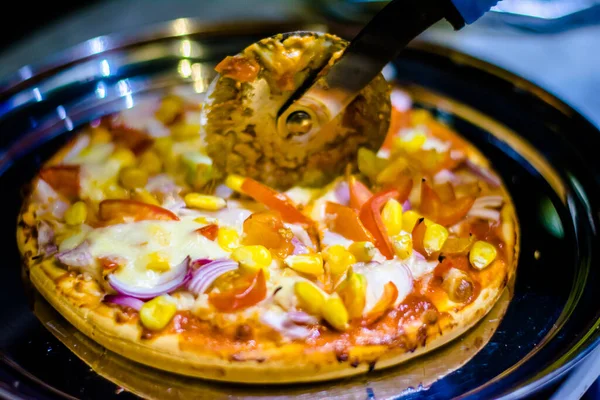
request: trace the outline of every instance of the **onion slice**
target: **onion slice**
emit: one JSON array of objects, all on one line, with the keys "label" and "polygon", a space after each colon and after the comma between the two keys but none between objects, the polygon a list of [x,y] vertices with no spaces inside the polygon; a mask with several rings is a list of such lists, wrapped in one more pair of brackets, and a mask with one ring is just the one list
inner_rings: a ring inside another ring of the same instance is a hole
[{"label": "onion slice", "polygon": [[318,323],[318,318],[307,313],[303,311],[297,310],[293,310],[288,312],[288,316],[291,321],[297,324],[306,325],[314,324]]},{"label": "onion slice", "polygon": [[56,258],[62,263],[70,267],[83,268],[88,267],[94,264],[94,260],[90,251],[90,247],[88,242],[84,241],[73,249],[62,252],[56,255]]},{"label": "onion slice", "polygon": [[145,302],[137,298],[129,296],[123,295],[108,295],[104,297],[104,302],[115,304],[123,306],[129,307],[139,312],[141,308]]},{"label": "onion slice", "polygon": [[309,250],[308,250],[307,246],[304,245],[304,243],[294,236],[291,242],[294,247],[293,253],[291,254],[296,255],[305,254],[309,254]]},{"label": "onion slice", "polygon": [[501,181],[499,177],[494,173],[483,167],[482,167],[467,159],[465,162],[466,166],[476,175],[492,186],[494,187],[498,187],[501,185]]},{"label": "onion slice", "polygon": [[295,325],[286,313],[278,313],[268,310],[260,315],[260,320],[262,323],[271,327],[282,335],[291,339],[304,339],[310,335],[310,330],[303,326]]},{"label": "onion slice", "polygon": [[[187,285],[187,289],[191,292],[197,295],[203,294],[217,278],[227,272],[235,270],[238,268],[238,263],[229,259],[219,259],[208,263],[193,271],[192,276]],[[197,261],[192,262],[192,265],[196,265]]]},{"label": "onion slice", "polygon": [[121,295],[124,295],[134,297],[138,299],[150,299],[175,290],[187,283],[192,275],[188,273],[189,267],[190,257],[188,256],[176,267],[173,269],[178,270],[176,276],[166,282],[151,288],[142,288],[127,284],[121,281],[113,274],[109,275],[108,280],[111,287]]}]

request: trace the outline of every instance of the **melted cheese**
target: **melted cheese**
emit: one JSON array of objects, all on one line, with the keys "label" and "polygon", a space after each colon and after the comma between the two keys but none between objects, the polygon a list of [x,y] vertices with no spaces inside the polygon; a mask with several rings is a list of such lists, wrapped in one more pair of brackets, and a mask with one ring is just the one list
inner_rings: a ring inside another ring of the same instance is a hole
[{"label": "melted cheese", "polygon": [[[153,287],[172,278],[177,271],[173,268],[179,264],[189,255],[192,259],[205,258],[215,259],[228,256],[227,252],[220,248],[218,244],[193,231],[204,225],[190,219],[179,221],[143,221],[134,223],[120,224],[94,230],[88,236],[91,254],[95,258],[116,256],[125,260],[125,265],[114,273],[117,278],[125,283],[140,287]],[[146,268],[152,254],[157,254],[170,265],[171,269],[162,273]]]},{"label": "melted cheese", "polygon": [[389,282],[393,282],[398,291],[398,296],[394,305],[400,304],[412,289],[412,283],[410,278],[401,262],[394,260],[390,260],[379,264],[355,265],[356,272],[363,274],[367,282],[366,297],[366,301],[364,309],[365,314],[369,312],[377,303],[381,298],[384,292],[384,286]]}]

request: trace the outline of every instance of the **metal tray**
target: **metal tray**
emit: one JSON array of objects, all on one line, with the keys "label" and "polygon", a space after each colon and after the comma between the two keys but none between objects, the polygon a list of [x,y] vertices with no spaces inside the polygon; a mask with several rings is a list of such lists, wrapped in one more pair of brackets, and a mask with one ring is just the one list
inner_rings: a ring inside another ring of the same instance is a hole
[{"label": "metal tray", "polygon": [[199,93],[206,89],[215,62],[270,34],[300,29],[327,30],[327,26],[293,22],[254,22],[208,25],[189,19],[179,19],[135,34],[95,38],[38,65],[26,66],[0,83],[0,201],[5,222],[0,226],[5,250],[0,282],[0,395],[9,398],[137,398],[281,398],[294,395],[300,398],[418,398],[521,398],[534,394],[561,377],[591,351],[599,341],[600,293],[595,287],[600,271],[598,236],[600,162],[597,156],[600,140],[599,131],[574,110],[550,94],[528,82],[494,66],[450,50],[415,42],[392,66],[397,82],[412,94],[418,107],[428,108],[481,149],[489,157],[505,181],[514,200],[521,226],[521,249],[516,279],[490,314],[482,322],[458,340],[408,364],[354,378],[314,385],[256,386],[219,384],[160,372],[129,361],[104,349],[78,332],[37,295],[23,273],[15,240],[15,225],[24,186],[34,175],[41,164],[82,124],[106,114],[134,106],[141,96],[180,84]]}]

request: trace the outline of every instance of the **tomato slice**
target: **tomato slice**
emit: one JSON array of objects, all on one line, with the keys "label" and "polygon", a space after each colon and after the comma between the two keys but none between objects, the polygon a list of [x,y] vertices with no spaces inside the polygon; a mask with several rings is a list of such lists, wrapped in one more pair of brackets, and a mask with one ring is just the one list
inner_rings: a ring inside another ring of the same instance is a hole
[{"label": "tomato slice", "polygon": [[373,242],[373,237],[369,231],[365,227],[361,221],[358,214],[354,209],[332,202],[326,202],[326,215],[327,225],[330,230],[341,235],[350,240],[357,241],[364,241]]},{"label": "tomato slice", "polygon": [[54,189],[59,193],[70,199],[74,199],[79,196],[80,184],[80,165],[57,165],[44,168],[40,171],[40,177]]},{"label": "tomato slice", "polygon": [[127,222],[134,222],[146,220],[180,220],[177,216],[169,210],[158,206],[132,200],[120,199],[103,200],[99,205],[99,214],[101,219],[105,221],[107,225],[116,224]]},{"label": "tomato slice", "polygon": [[381,216],[381,210],[387,201],[394,198],[400,202],[404,202],[407,198],[412,187],[412,180],[409,179],[404,181],[399,189],[387,189],[371,197],[361,208],[359,216],[363,224],[373,236],[375,241],[375,245],[384,256],[388,259],[394,258],[394,251]]},{"label": "tomato slice", "polygon": [[421,187],[421,199],[420,210],[425,216],[438,223],[445,226],[450,226],[459,222],[465,217],[475,201],[476,196],[465,196],[445,202],[442,202],[439,195],[432,189],[427,182],[422,182]]},{"label": "tomato slice", "polygon": [[213,242],[216,238],[218,233],[218,225],[214,224],[209,224],[194,231],[202,235]]},{"label": "tomato slice", "polygon": [[310,225],[313,223],[311,219],[306,216],[299,211],[290,199],[286,196],[250,178],[245,178],[241,187],[242,191],[267,207],[280,213],[283,220],[289,223],[298,223],[306,225]]},{"label": "tomato slice", "polygon": [[254,275],[248,286],[222,293],[213,293],[209,296],[209,300],[216,309],[222,312],[232,312],[255,305],[266,297],[267,290],[266,285],[266,280],[264,275],[264,271],[261,268],[256,275]]},{"label": "tomato slice", "polygon": [[364,322],[366,326],[372,324],[378,320],[384,315],[386,311],[392,308],[398,296],[398,291],[396,285],[390,281],[384,285],[384,291],[381,298],[369,312],[365,317]]},{"label": "tomato slice", "polygon": [[417,222],[412,232],[413,249],[418,252],[423,256],[427,257],[428,255],[424,248],[424,237],[426,229],[426,225],[423,217],[417,221]]},{"label": "tomato slice", "polygon": [[244,235],[243,242],[246,245],[262,245],[266,247],[275,255],[281,258],[284,258],[293,252],[294,248],[292,241],[294,237],[293,233],[284,225],[278,212],[271,211],[254,213],[244,221],[243,228]]},{"label": "tomato slice", "polygon": [[350,196],[350,200],[349,203],[352,208],[358,211],[374,194],[361,182],[357,180],[355,176],[351,175],[348,178],[348,184]]}]

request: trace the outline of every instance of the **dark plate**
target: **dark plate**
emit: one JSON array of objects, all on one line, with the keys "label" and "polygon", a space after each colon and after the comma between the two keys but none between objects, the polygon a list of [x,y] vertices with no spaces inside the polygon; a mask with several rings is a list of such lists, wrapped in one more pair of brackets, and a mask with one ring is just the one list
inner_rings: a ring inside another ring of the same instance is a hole
[{"label": "dark plate", "polygon": [[[201,91],[209,81],[214,62],[267,35],[309,27],[296,24],[252,23],[210,26],[182,18],[153,30],[126,37],[110,36],[91,40],[38,66],[27,66],[0,85],[0,183],[3,220],[1,237],[6,239],[0,286],[0,395],[39,398],[70,397],[96,399],[114,396],[120,386],[141,395],[162,398],[185,397],[272,397],[295,394],[303,398],[346,395],[355,398],[415,398],[425,393],[432,398],[467,397],[490,398],[494,397],[519,398],[534,393],[556,380],[590,352],[599,340],[600,291],[595,288],[600,269],[597,235],[600,165],[596,154],[600,146],[599,131],[570,107],[541,89],[505,71],[453,51],[423,44],[414,44],[395,63],[397,80],[412,93],[418,106],[431,109],[487,154],[505,181],[514,200],[521,225],[521,249],[514,290],[504,318],[500,319],[507,302],[501,302],[495,312],[462,339],[414,363],[356,378],[327,384],[273,388],[215,384],[193,379],[182,379],[131,363],[100,348],[82,336],[34,295],[22,274],[15,239],[15,221],[22,199],[22,186],[33,177],[41,163],[59,147],[78,126],[107,113],[131,106],[143,93],[185,83]],[[458,356],[445,371],[428,371],[428,366],[443,364],[449,355]],[[437,372],[446,376],[434,382],[430,378]],[[117,397],[134,398],[127,390]],[[144,390],[142,382],[154,385]]]}]

